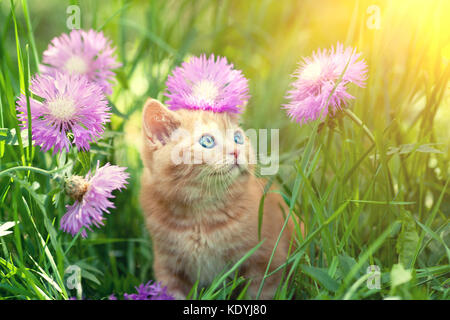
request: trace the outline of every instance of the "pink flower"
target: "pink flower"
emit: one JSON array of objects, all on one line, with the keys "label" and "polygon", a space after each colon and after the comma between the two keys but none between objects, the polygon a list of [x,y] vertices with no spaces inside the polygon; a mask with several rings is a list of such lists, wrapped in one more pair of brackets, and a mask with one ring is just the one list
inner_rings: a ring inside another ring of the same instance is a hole
[{"label": "pink flower", "polygon": [[48,48],[43,54],[43,63],[47,65],[40,65],[41,74],[54,75],[56,71],[62,72],[66,72],[70,74],[85,75],[89,80],[98,84],[102,89],[105,94],[112,94],[112,82],[115,74],[111,70],[122,66],[116,60],[113,55],[115,49],[110,46],[110,41],[105,38],[102,32],[97,32],[93,30],[86,31],[82,30],[72,30],[69,35],[65,34],[54,38]]},{"label": "pink flower", "polygon": [[[84,76],[63,74],[57,72],[54,76],[37,75],[31,80],[30,91],[36,96],[40,97],[40,100],[30,97],[30,106],[32,125],[32,138],[36,145],[40,145],[43,152],[47,151],[53,147],[53,154],[65,149],[68,153],[70,144],[75,144],[79,150],[90,150],[89,143],[95,140],[104,132],[104,124],[110,120],[109,108],[101,88],[94,83],[88,81]],[[20,113],[17,118],[24,122],[22,129],[26,129],[28,125],[28,116],[26,96],[22,93],[17,102],[17,109]]]},{"label": "pink flower", "polygon": [[[108,164],[100,168],[98,161],[96,171],[93,176],[90,171],[84,178],[77,176],[72,176],[66,183],[66,193],[76,200],[71,206],[66,205],[67,213],[61,218],[60,226],[63,231],[68,232],[75,236],[81,228],[85,227],[90,230],[92,225],[99,227],[104,224],[103,212],[109,213],[108,208],[114,208],[114,204],[109,199],[114,197],[111,192],[116,189],[122,189],[127,182],[129,174],[125,172],[126,168]],[[81,232],[82,237],[87,237],[86,229]]]},{"label": "pink flower", "polygon": [[[328,50],[319,50],[313,53],[312,57],[304,58],[299,67],[293,75],[296,79],[292,84],[287,96],[289,103],[283,106],[287,111],[290,118],[301,124],[318,119],[322,112],[322,120],[326,117],[330,111],[333,114],[344,105],[346,105],[349,99],[355,98],[347,92],[347,84],[353,83],[360,87],[364,87],[367,76],[367,66],[364,60],[358,60],[360,56],[353,48],[349,47],[344,50],[343,45],[338,43],[335,50],[334,46]],[[339,80],[343,72],[341,82]]]},{"label": "pink flower", "polygon": [[248,91],[248,82],[240,70],[233,69],[233,65],[228,63],[226,58],[217,57],[217,61],[213,54],[208,59],[204,54],[199,57],[193,57],[188,62],[184,62],[181,67],[177,67],[169,77],[166,83],[168,90],[166,95],[169,99],[167,104],[171,110],[181,109],[206,110],[216,112],[225,112],[240,113],[242,105],[243,107],[249,98]]},{"label": "pink flower", "polygon": [[160,283],[152,283],[152,280],[144,284],[140,284],[139,287],[135,287],[137,293],[133,294],[129,294],[125,293],[123,297],[127,300],[174,300],[174,297],[167,292],[167,288]]}]

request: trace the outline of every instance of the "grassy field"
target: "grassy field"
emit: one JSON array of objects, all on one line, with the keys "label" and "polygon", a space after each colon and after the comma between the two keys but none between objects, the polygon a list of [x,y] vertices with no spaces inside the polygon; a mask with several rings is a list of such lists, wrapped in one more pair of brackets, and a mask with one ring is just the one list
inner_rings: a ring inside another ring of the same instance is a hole
[{"label": "grassy field", "polygon": [[[0,232],[0,299],[66,299],[76,296],[91,299],[106,299],[113,292],[120,298],[124,292],[133,292],[135,286],[153,279],[151,240],[144,224],[138,197],[142,167],[139,153],[141,114],[144,101],[150,96],[164,100],[165,81],[171,70],[192,55],[211,53],[227,57],[249,80],[251,98],[243,116],[243,128],[280,128],[280,169],[275,178],[294,213],[304,221],[306,236],[288,261],[292,268],[286,281],[282,282],[274,299],[450,299],[449,217],[450,209],[450,95],[448,82],[450,75],[450,24],[446,15],[450,10],[449,1],[352,1],[313,0],[133,1],[52,1],[2,0],[0,6],[0,224],[19,220],[6,236]],[[82,29],[102,30],[112,41],[122,66],[117,73],[118,82],[108,99],[113,109],[112,120],[103,136],[86,156],[73,150],[59,158],[30,145],[27,136],[14,134],[19,130],[15,102],[20,93],[28,93],[28,79],[36,72],[50,39],[70,31],[66,24],[71,15],[66,12],[69,5],[79,5]],[[367,130],[347,117],[338,116],[322,124],[315,122],[301,126],[290,121],[281,106],[297,63],[318,48],[328,48],[339,42],[356,47],[368,64],[369,72],[366,88],[352,88],[356,99],[348,106],[364,124]],[[98,160],[128,167],[131,182],[123,192],[116,192],[115,205],[104,226],[90,233],[88,238],[74,237],[59,230],[59,222],[70,200],[62,191],[61,184],[49,177],[48,172],[74,161],[73,172],[79,174],[94,166]],[[192,291],[192,299],[214,299],[245,298],[244,280],[235,276],[232,266],[208,287]],[[80,267],[82,293],[67,285],[71,265]],[[376,283],[366,268],[377,265],[381,273],[379,287],[367,285]],[[7,170],[19,166],[34,167],[22,170]],[[368,138],[367,129],[374,135],[374,142]]]}]

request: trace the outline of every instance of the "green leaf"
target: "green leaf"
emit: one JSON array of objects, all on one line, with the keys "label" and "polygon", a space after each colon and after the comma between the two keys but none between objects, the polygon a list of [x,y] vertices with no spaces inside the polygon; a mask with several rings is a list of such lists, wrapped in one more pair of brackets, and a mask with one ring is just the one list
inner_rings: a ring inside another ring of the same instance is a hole
[{"label": "green leaf", "polygon": [[261,234],[263,218],[264,208],[264,202],[267,194],[273,182],[273,179],[271,179],[266,185],[262,196],[260,200],[258,212],[258,241],[262,240],[261,239]]},{"label": "green leaf", "polygon": [[429,144],[418,145],[414,144],[405,144],[401,145],[398,147],[390,147],[386,153],[387,155],[391,155],[396,153],[399,154],[406,154],[414,152],[431,153],[443,153],[443,152],[437,149],[432,147],[433,144],[429,143]]},{"label": "green leaf", "polygon": [[20,223],[18,222],[11,221],[1,224],[0,225],[0,237],[7,235],[12,233],[14,231],[7,230],[13,227],[16,223]]},{"label": "green leaf", "polygon": [[95,275],[90,272],[86,270],[82,269],[81,272],[81,277],[89,280],[93,282],[98,285],[101,285],[100,281],[98,279]]},{"label": "green leaf", "polygon": [[349,200],[349,201],[357,203],[375,204],[384,205],[412,205],[416,203],[417,202],[405,201],[384,201],[366,200]]},{"label": "green leaf", "polygon": [[8,273],[4,274],[2,271],[2,277],[7,278],[9,278],[13,276],[17,273],[19,269],[12,263],[0,257],[0,267],[1,267]]},{"label": "green leaf", "polygon": [[416,230],[416,224],[410,213],[408,211],[404,211],[403,214],[401,231],[398,237],[396,245],[396,249],[399,256],[399,263],[408,266],[410,265],[414,257],[415,253],[419,240],[419,236]]},{"label": "green leaf", "polygon": [[88,151],[80,151],[82,152],[78,152],[78,159],[80,162],[82,166],[83,170],[82,175],[86,174],[90,169],[90,152]]},{"label": "green leaf", "polygon": [[122,69],[119,69],[115,71],[116,75],[116,78],[121,85],[124,89],[129,89],[128,77]]},{"label": "green leaf", "polygon": [[341,271],[341,275],[343,276],[347,275],[350,271],[357,263],[355,259],[349,256],[344,255],[340,255],[338,256],[339,262],[339,270]]},{"label": "green leaf", "polygon": [[0,141],[0,159],[3,158],[5,149],[5,143],[4,141]]},{"label": "green leaf", "polygon": [[394,288],[400,285],[408,282],[412,279],[412,275],[410,270],[405,270],[402,264],[396,264],[392,267],[390,275],[391,280],[391,284]]},{"label": "green leaf", "polygon": [[301,265],[301,269],[308,275],[318,282],[325,288],[330,291],[335,292],[338,290],[339,286],[338,282],[329,276],[327,272],[324,270],[320,268],[313,267],[305,265]]}]

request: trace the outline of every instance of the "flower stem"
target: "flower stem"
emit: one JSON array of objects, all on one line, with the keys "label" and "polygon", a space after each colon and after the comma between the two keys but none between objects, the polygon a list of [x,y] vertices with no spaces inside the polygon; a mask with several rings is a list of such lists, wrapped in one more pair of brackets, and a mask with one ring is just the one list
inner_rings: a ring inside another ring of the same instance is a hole
[{"label": "flower stem", "polygon": [[66,166],[49,171],[43,169],[30,166],[19,166],[6,169],[2,171],[0,171],[0,177],[1,177],[15,171],[20,171],[24,170],[26,171],[30,171],[48,176],[50,176],[55,173],[59,171],[63,170],[69,166],[69,164]]},{"label": "flower stem", "polygon": [[7,169],[6,169],[0,172],[0,177],[4,175],[6,175],[12,172],[22,170],[31,171],[45,175],[51,175],[51,172],[46,170],[34,167],[28,166],[16,166],[18,167],[14,167]]},{"label": "flower stem", "polygon": [[362,121],[361,119],[354,114],[351,110],[347,108],[344,108],[342,109],[345,115],[346,115],[353,121],[358,125],[363,128],[364,131],[371,141],[375,144],[375,140],[374,136],[370,130],[368,128]]}]

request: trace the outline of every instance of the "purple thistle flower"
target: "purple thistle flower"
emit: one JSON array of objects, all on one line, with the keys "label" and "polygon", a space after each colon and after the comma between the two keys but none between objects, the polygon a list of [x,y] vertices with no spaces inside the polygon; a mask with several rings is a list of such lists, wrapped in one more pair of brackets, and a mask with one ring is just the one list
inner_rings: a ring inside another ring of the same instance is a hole
[{"label": "purple thistle flower", "polygon": [[[350,47],[344,48],[342,44],[338,43],[336,47],[328,50],[319,50],[313,53],[312,57],[304,58],[299,67],[293,75],[296,79],[292,84],[286,98],[290,100],[289,103],[283,106],[287,111],[290,118],[301,124],[318,119],[322,115],[322,119],[326,117],[329,112],[333,114],[354,97],[347,92],[347,84],[353,83],[360,87],[364,87],[367,76],[367,66],[364,60],[358,60],[361,54],[356,52],[356,50]],[[340,82],[338,82],[343,72],[344,73]]]},{"label": "purple thistle flower", "polygon": [[[83,76],[57,73],[53,77],[49,76],[37,75],[31,80],[30,91],[35,95],[40,97],[42,101],[30,97],[30,106],[32,125],[32,138],[37,145],[41,146],[42,151],[47,151],[53,147],[53,154],[65,149],[68,153],[71,142],[67,134],[72,135],[72,143],[76,145],[79,150],[90,150],[89,143],[99,138],[104,131],[104,124],[110,120],[109,107],[100,87],[94,83],[90,82]],[[17,109],[20,113],[17,118],[23,122],[22,131],[28,127],[28,117],[26,96],[22,93],[17,102]]]},{"label": "purple thistle flower", "polygon": [[135,287],[137,292],[136,294],[129,294],[125,293],[123,297],[127,300],[174,300],[174,297],[170,295],[167,291],[167,287],[163,287],[160,283],[152,283],[152,280],[144,284],[139,285],[139,287]]},{"label": "purple thistle flower", "polygon": [[217,60],[212,54],[208,59],[204,54],[199,57],[192,57],[188,62],[184,62],[181,67],[177,67],[168,78],[166,84],[169,92],[165,94],[169,99],[167,102],[169,109],[175,110],[180,109],[205,110],[216,112],[225,112],[240,113],[249,98],[248,89],[248,82],[240,70],[233,69],[233,64],[228,64],[226,57],[217,57]]},{"label": "purple thistle flower", "polygon": [[92,30],[87,31],[81,30],[73,30],[68,34],[62,34],[61,36],[53,38],[47,49],[43,54],[43,63],[47,65],[40,65],[40,69],[42,74],[54,75],[56,71],[72,74],[86,75],[89,80],[98,84],[102,89],[104,93],[108,95],[112,93],[112,82],[115,74],[111,70],[121,66],[113,56],[115,49],[111,47],[111,43],[108,39],[104,37],[103,33]]},{"label": "purple thistle flower", "polygon": [[[75,199],[74,204],[66,206],[67,210],[66,214],[61,218],[60,227],[63,231],[70,233],[74,236],[78,233],[81,228],[85,227],[92,231],[91,226],[99,227],[104,224],[103,212],[109,213],[108,208],[114,208],[114,204],[108,198],[114,198],[112,191],[116,189],[121,190],[127,182],[129,174],[124,172],[126,168],[113,165],[107,164],[100,168],[97,161],[97,168],[95,174],[88,173],[85,178],[77,176],[73,176],[66,182],[66,190],[69,196]],[[85,229],[81,234],[84,238],[88,236]]]}]

